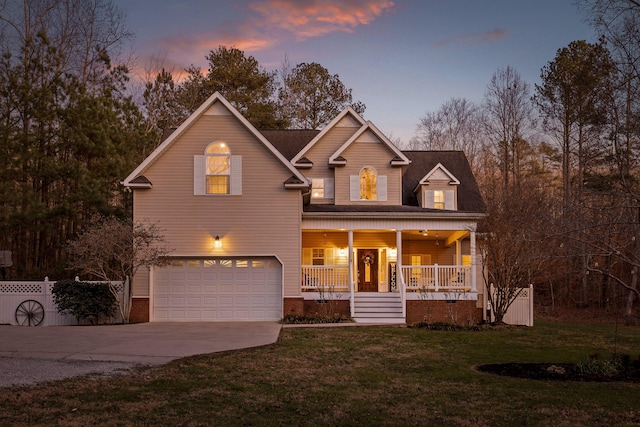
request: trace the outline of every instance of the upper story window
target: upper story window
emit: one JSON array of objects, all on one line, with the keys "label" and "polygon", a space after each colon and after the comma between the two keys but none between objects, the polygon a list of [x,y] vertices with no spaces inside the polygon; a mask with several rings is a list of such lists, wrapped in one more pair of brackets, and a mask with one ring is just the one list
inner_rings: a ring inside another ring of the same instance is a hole
[{"label": "upper story window", "polygon": [[445,208],[445,195],[444,191],[440,190],[435,190],[433,193],[433,208],[436,209],[440,209],[444,210]]},{"label": "upper story window", "polygon": [[377,174],[374,168],[368,167],[364,167],[360,172],[359,179],[360,177],[360,200],[377,200]]},{"label": "upper story window", "polygon": [[312,178],[311,198],[319,201],[326,200],[334,198],[334,178]]},{"label": "upper story window", "polygon": [[217,142],[209,145],[205,151],[206,163],[206,194],[230,194],[230,174],[231,154],[229,148],[225,142]]},{"label": "upper story window", "polygon": [[194,155],[194,195],[242,195],[242,156],[238,155],[232,155],[229,146],[224,142],[213,142],[206,147],[204,154],[198,155]]},{"label": "upper story window", "polygon": [[312,179],[312,190],[311,197],[314,198],[324,198],[325,196],[325,184],[324,186],[325,180],[323,179],[314,179],[316,178]]}]

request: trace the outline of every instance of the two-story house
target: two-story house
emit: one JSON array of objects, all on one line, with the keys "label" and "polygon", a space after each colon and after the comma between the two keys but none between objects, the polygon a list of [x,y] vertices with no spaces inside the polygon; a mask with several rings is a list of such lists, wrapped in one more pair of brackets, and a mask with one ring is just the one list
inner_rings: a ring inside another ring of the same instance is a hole
[{"label": "two-story house", "polygon": [[134,193],[134,220],[155,222],[163,229],[168,246],[174,249],[167,266],[154,267],[134,277],[132,321],[243,321],[278,320],[288,313],[313,314],[330,304],[335,314],[346,314],[361,322],[397,322],[438,321],[479,322],[482,317],[482,285],[477,267],[475,230],[485,206],[464,153],[451,151],[400,151],[381,131],[348,107],[321,130],[257,130],[227,101],[216,92],[123,181]]}]

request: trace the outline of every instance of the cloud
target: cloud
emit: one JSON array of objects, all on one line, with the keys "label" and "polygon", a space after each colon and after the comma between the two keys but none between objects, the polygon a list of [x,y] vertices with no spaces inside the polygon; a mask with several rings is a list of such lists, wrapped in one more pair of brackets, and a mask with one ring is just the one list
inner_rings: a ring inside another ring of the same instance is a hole
[{"label": "cloud", "polygon": [[338,32],[352,33],[357,27],[370,24],[384,13],[393,12],[395,4],[393,0],[351,0],[347,2],[340,0],[267,0],[249,4],[249,9],[255,13],[249,20],[250,25],[268,30],[281,30],[293,34],[297,39],[302,40]]},{"label": "cloud", "polygon": [[457,45],[462,44],[472,44],[479,45],[501,40],[508,36],[509,32],[507,29],[500,28],[496,28],[482,33],[475,33],[465,34],[455,37],[438,41],[432,44],[433,47],[440,48],[455,44]]}]

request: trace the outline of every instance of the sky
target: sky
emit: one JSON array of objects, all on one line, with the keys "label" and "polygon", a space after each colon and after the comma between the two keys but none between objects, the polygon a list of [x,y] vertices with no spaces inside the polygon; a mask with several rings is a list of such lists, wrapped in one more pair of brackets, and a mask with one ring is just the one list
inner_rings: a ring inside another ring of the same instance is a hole
[{"label": "sky", "polygon": [[160,62],[167,69],[178,72],[192,65],[206,67],[206,54],[222,45],[241,49],[269,71],[277,70],[286,56],[291,64],[316,62],[338,76],[345,86],[352,89],[353,100],[366,104],[364,118],[371,121],[395,142],[407,143],[414,136],[420,119],[428,112],[435,112],[451,98],[465,98],[479,104],[482,100],[488,83],[496,70],[512,66],[532,88],[540,82],[540,70],[555,57],[557,50],[576,40],[595,41],[594,33],[571,0],[232,0],[113,0],[124,11],[129,28],[134,34],[134,50],[138,71]]}]

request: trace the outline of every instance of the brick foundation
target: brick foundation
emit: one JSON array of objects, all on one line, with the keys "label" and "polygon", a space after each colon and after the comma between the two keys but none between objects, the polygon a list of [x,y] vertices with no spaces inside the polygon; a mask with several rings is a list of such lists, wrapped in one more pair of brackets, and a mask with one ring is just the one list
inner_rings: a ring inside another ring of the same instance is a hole
[{"label": "brick foundation", "polygon": [[149,322],[149,298],[133,298],[132,303],[129,319],[130,323],[142,323]]},{"label": "brick foundation", "polygon": [[315,300],[304,300],[304,314],[308,316],[346,316],[346,317],[350,316],[350,300],[332,300],[322,303]]},{"label": "brick foundation", "polygon": [[283,316],[286,316],[288,314],[300,315],[304,314],[304,302],[303,298],[285,298],[283,302]]},{"label": "brick foundation", "polygon": [[472,325],[482,323],[482,309],[476,307],[476,301],[470,301],[454,300],[449,302],[442,300],[431,300],[427,301],[421,300],[407,300],[406,320],[407,324],[423,322],[435,323],[437,322],[454,323],[460,325]]}]

